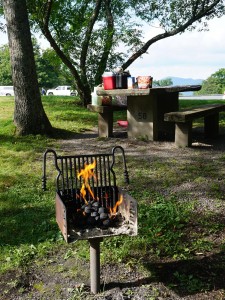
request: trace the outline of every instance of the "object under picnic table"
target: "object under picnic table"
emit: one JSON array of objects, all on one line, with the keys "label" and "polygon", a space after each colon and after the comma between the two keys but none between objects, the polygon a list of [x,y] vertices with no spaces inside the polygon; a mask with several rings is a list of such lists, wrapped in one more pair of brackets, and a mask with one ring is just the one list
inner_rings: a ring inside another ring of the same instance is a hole
[{"label": "object under picnic table", "polygon": [[124,120],[126,121],[120,120],[118,120],[117,123],[119,126],[124,127],[128,127],[128,121]]}]

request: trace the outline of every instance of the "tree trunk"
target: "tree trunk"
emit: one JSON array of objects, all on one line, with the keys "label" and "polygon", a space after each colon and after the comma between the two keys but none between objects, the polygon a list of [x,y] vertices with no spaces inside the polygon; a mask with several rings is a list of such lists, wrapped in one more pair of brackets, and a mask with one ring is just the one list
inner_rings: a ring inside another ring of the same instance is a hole
[{"label": "tree trunk", "polygon": [[26,0],[3,0],[3,7],[6,20],[9,44],[12,73],[13,82],[15,93],[15,99],[14,122],[17,128],[17,133],[22,135],[33,134],[47,134],[52,131],[52,127],[44,111],[41,100],[37,77],[32,43],[26,3]]}]

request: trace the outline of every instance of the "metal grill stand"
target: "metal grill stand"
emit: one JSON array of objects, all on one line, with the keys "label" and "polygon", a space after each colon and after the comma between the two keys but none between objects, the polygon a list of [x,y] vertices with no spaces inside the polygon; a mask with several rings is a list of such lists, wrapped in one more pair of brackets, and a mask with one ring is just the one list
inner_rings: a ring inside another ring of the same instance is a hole
[{"label": "metal grill stand", "polygon": [[[43,190],[46,190],[46,158],[48,153],[53,154],[56,169],[58,172],[56,179],[56,220],[63,235],[66,242],[70,243],[78,239],[85,239],[89,241],[90,247],[90,278],[91,292],[97,294],[100,290],[100,243],[104,237],[109,237],[121,235],[137,236],[137,201],[116,185],[116,175],[113,168],[115,163],[116,151],[122,155],[124,176],[125,182],[129,184],[129,178],[126,166],[125,154],[122,147],[117,146],[112,149],[112,153],[80,155],[58,156],[54,150],[49,149],[44,153],[43,176],[42,178]],[[94,170],[94,178],[89,178],[89,182],[90,189],[86,188],[86,200],[89,204],[85,204],[84,199],[80,196],[84,180],[78,175],[84,167],[91,164],[95,165]],[[108,212],[108,207],[112,209],[117,206],[117,218],[114,219],[114,223],[110,224]],[[122,202],[115,206],[122,198]],[[86,207],[89,212],[85,211]],[[105,223],[102,221],[109,221]]]},{"label": "metal grill stand", "polygon": [[89,239],[90,247],[90,278],[91,292],[95,294],[99,292],[100,290],[100,242],[104,239],[102,238],[92,238],[94,239]]}]

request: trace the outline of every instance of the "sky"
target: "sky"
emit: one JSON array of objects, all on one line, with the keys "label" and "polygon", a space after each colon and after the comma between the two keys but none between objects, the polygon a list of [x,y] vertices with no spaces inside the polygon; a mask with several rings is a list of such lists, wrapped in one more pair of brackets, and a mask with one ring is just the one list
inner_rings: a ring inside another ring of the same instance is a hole
[{"label": "sky", "polygon": [[[130,66],[130,72],[136,76],[141,75],[151,75],[156,80],[157,80],[167,77],[177,77],[199,79],[206,79],[221,68],[225,68],[225,15],[224,17],[210,20],[209,25],[209,31],[203,32],[194,31],[190,32],[188,31],[180,35],[178,35],[164,39],[153,44],[149,49],[147,55],[144,55],[142,59],[139,59]],[[155,35],[157,29],[153,29]]]},{"label": "sky", "polygon": [[[215,19],[209,21],[209,31],[203,32],[194,31],[190,32],[188,31],[182,34],[167,38],[157,42],[149,47],[148,54],[144,54],[143,57],[138,59],[128,68],[132,76],[149,75],[153,77],[153,79],[158,80],[168,77],[177,77],[199,79],[206,79],[221,68],[225,68],[225,15],[224,17]],[[146,29],[146,40],[161,32],[159,28],[150,27],[149,29]],[[0,32],[0,45],[7,43],[7,35]],[[43,47],[48,47],[48,43],[43,43]]]}]

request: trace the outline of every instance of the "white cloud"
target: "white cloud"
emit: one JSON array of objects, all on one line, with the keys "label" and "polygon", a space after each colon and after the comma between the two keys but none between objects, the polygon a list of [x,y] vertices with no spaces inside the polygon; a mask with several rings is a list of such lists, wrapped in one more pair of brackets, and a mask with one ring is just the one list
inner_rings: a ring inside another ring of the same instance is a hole
[{"label": "white cloud", "polygon": [[[165,77],[173,76],[186,78],[205,79],[221,68],[225,68],[225,27],[224,25],[225,17],[209,21],[209,31],[203,32],[199,32],[195,31],[191,32],[188,31],[182,34],[159,41],[152,45],[149,49],[148,54],[143,55],[143,58],[136,61],[129,68],[132,75],[136,76],[141,75],[150,75],[157,79]],[[156,32],[154,28],[154,35]]]}]

